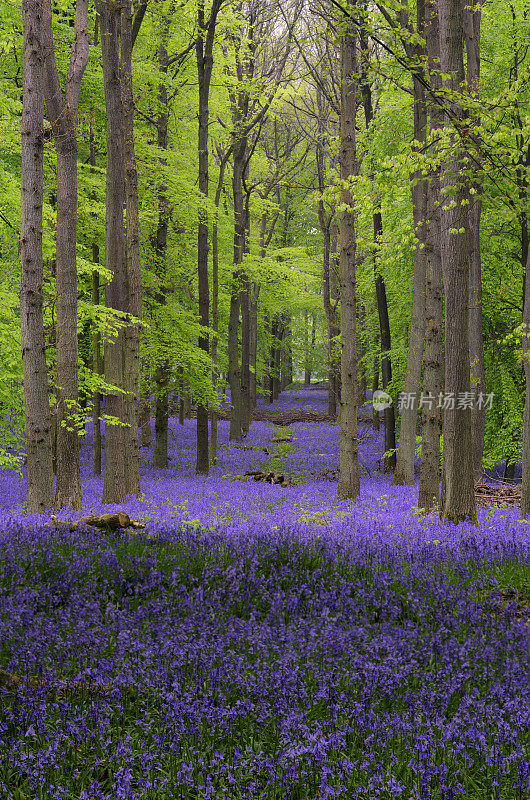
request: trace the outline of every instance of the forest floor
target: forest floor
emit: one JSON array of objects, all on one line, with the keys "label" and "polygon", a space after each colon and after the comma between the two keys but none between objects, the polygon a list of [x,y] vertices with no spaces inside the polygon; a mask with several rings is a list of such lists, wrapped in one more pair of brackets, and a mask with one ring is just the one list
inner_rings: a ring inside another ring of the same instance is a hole
[{"label": "forest floor", "polygon": [[[142,496],[118,506],[146,530],[108,533],[86,528],[44,527],[50,516],[23,515],[25,484],[13,472],[0,471],[0,797],[81,800],[201,798],[314,800],[334,797],[435,800],[527,800],[530,796],[530,535],[516,508],[479,508],[479,527],[441,525],[435,514],[423,515],[417,507],[417,487],[394,487],[380,469],[382,439],[368,419],[360,424],[361,498],[355,505],[337,499],[338,426],[329,420],[278,425],[256,420],[242,443],[228,443],[228,421],[219,421],[219,459],[206,478],[195,476],[195,420],[170,422],[170,468],[154,471],[142,449]],[[91,431],[82,443],[83,514],[111,512],[119,507],[101,505],[102,479],[91,477]],[[310,390],[284,394],[271,410],[285,418],[297,408],[324,414],[325,393]],[[245,476],[245,471],[287,476],[286,487]],[[79,515],[63,510],[60,518],[74,521]]]}]

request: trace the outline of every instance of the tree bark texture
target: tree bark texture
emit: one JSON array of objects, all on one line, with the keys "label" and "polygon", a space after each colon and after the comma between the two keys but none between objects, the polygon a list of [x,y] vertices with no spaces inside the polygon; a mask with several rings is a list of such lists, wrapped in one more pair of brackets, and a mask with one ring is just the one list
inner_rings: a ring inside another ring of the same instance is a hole
[{"label": "tree bark texture", "polygon": [[327,325],[328,392],[328,413],[331,417],[336,415],[337,405],[337,398],[335,374],[336,370],[335,345],[334,340],[338,334],[337,317],[337,309],[331,298],[331,281],[330,270],[331,248],[331,228],[335,211],[333,207],[327,214],[323,195],[326,188],[325,135],[323,117],[323,103],[321,91],[317,88],[318,125],[316,147],[316,162],[319,193],[318,208],[318,218],[323,240],[323,268],[322,272],[323,302]]},{"label": "tree bark texture", "polygon": [[[99,0],[97,6],[100,17],[103,71],[107,120],[106,199],[106,231],[105,266],[114,273],[105,288],[105,302],[107,307],[123,314],[126,310],[125,281],[125,242],[123,212],[125,202],[124,121],[119,54],[120,7],[106,0]],[[123,426],[105,422],[105,435],[103,503],[120,503],[126,500],[126,486]],[[123,388],[124,332],[121,328],[112,340],[105,341],[104,350],[105,374],[106,381],[119,389]],[[125,423],[123,393],[119,391],[108,391],[105,398],[105,413]]]},{"label": "tree bark texture", "polygon": [[229,381],[231,396],[230,439],[240,440],[242,436],[242,406],[241,375],[239,353],[239,321],[241,302],[241,284],[243,275],[241,270],[246,222],[243,195],[243,178],[244,164],[247,144],[245,139],[241,140],[236,138],[234,144],[234,158],[232,182],[234,207],[234,249],[233,262],[234,266],[231,291],[228,336]]},{"label": "tree bark texture", "polygon": [[[374,273],[376,294],[380,331],[381,353],[381,365],[383,390],[388,391],[392,381],[392,368],[390,355],[391,345],[391,336],[385,280],[380,271],[378,258],[379,248],[383,233],[383,223],[380,203],[373,212],[374,247]],[[366,127],[368,131],[374,119],[372,92],[368,74],[369,62],[369,48],[367,35],[363,30],[360,35],[360,41],[362,56],[362,67],[361,71],[363,104],[364,108]],[[384,459],[384,472],[393,472],[396,466],[395,408],[392,403],[384,411],[385,438],[384,451],[392,453]],[[370,164],[370,178],[374,179],[373,168]]]},{"label": "tree bark texture", "polygon": [[[422,424],[422,446],[418,506],[429,511],[439,506],[440,494],[440,441],[442,417],[438,399],[443,389],[442,362],[443,354],[443,287],[441,253],[440,187],[440,169],[436,168],[431,177],[428,188],[427,200],[425,245],[426,269],[425,303],[426,327],[423,388],[426,400],[423,407]],[[440,46],[437,2],[429,5],[426,23],[426,40],[429,69],[430,84],[437,91],[442,87],[439,69]],[[430,104],[430,125],[433,136],[443,123],[443,112],[439,104],[435,102]]]},{"label": "tree bark texture", "polygon": [[[473,175],[472,186],[473,190],[469,210],[470,238],[469,321],[469,338],[471,373],[471,389],[477,394],[486,394],[482,309],[482,281],[480,235],[483,183],[483,167],[481,155],[477,151],[474,155],[472,165]],[[467,92],[476,99],[479,95],[480,73],[480,52],[481,4],[483,0],[472,5],[466,5],[463,11],[464,36],[467,54]],[[473,458],[474,480],[476,484],[481,484],[483,475],[483,457],[486,410],[485,403],[474,402],[472,412]],[[472,126],[480,126],[480,118],[472,116]]]},{"label": "tree bark texture", "polygon": [[28,513],[41,513],[54,506],[54,494],[51,449],[50,412],[49,406],[43,318],[43,265],[42,242],[44,97],[44,46],[42,26],[43,0],[23,0],[23,80],[21,172],[21,289],[20,293],[21,335],[24,386],[26,450],[27,460],[27,489],[26,506]]},{"label": "tree bark texture", "polygon": [[[413,184],[412,189],[413,219],[416,236],[418,240],[414,256],[414,282],[409,347],[405,380],[403,391],[407,400],[404,404],[401,413],[401,424],[396,464],[393,481],[394,485],[410,485],[414,483],[416,433],[425,331],[425,279],[426,263],[424,246],[425,232],[425,217],[427,184],[418,171],[411,176]],[[422,144],[425,140],[427,119],[424,87],[416,75],[413,80],[414,102],[414,139]],[[418,3],[418,30],[423,35],[424,19],[424,0]],[[420,57],[420,51],[413,54]]]},{"label": "tree bark texture", "polygon": [[[470,263],[469,198],[469,189],[464,171],[464,156],[461,145],[453,135],[453,146],[442,167],[443,203],[441,213],[442,247],[442,261],[445,295],[445,394],[455,399],[454,407],[448,402],[444,412],[444,469],[440,517],[456,524],[464,519],[477,523],[473,473],[471,417],[471,408],[459,408],[458,395],[470,391],[469,336],[469,267]],[[448,76],[446,87],[453,92],[463,91],[465,78],[463,55],[463,14],[464,0],[439,0],[441,71]],[[453,117],[463,118],[462,110],[453,98],[446,109],[446,123],[450,124]]]},{"label": "tree bark texture", "polygon": [[526,518],[530,513],[530,251],[529,249],[526,264],[523,321],[524,327],[522,340],[523,362],[526,389],[524,411],[522,453],[522,470],[521,517]]},{"label": "tree bark texture", "polygon": [[[101,420],[101,393],[97,390],[93,393],[92,404],[93,434],[93,476],[101,476],[102,461]],[[101,337],[99,332],[95,327],[92,334],[92,347],[93,369],[94,373],[101,375],[103,370],[101,355]],[[92,301],[93,305],[100,305],[100,295],[99,274],[95,269],[92,274]],[[95,243],[93,246],[93,262],[99,261],[99,248]]]},{"label": "tree bark texture", "polygon": [[[199,175],[198,179],[199,190],[204,197],[208,197],[209,179],[208,128],[209,122],[209,98],[211,78],[213,66],[213,45],[217,16],[222,0],[213,0],[208,22],[206,27],[204,0],[199,0],[197,9],[198,33],[196,44],[196,56],[199,88],[198,141]],[[199,214],[198,237],[198,296],[201,325],[207,328],[209,324],[209,307],[210,303],[208,267],[208,219],[205,209],[201,209]],[[197,446],[196,473],[207,474],[209,470],[208,409],[204,401],[197,404]],[[208,355],[209,352],[209,338],[206,332],[199,337],[199,348]]]},{"label": "tree bark texture", "polygon": [[[356,291],[356,224],[353,195],[343,183],[341,187],[341,203],[348,206],[348,210],[342,210],[340,220],[340,277],[341,299],[341,377],[342,381],[341,402],[340,456],[338,491],[339,497],[356,499],[360,492],[358,449],[357,414]],[[343,182],[358,174],[359,167],[357,159],[355,126],[357,106],[355,77],[357,73],[356,34],[350,27],[341,37],[341,129],[340,152],[340,175]]]},{"label": "tree bark texture", "polygon": [[77,118],[81,82],[88,60],[89,48],[88,17],[88,0],[77,0],[75,16],[75,35],[64,93],[61,87],[55,57],[53,33],[51,0],[45,0],[43,7],[43,23],[45,54],[45,78],[44,85],[47,113],[55,139],[57,159],[57,223],[56,246],[57,330],[56,341],[57,363],[57,476],[55,502],[57,507],[70,506],[79,512],[82,503],[81,494],[79,452],[79,438],[74,416],[78,408],[77,274],[76,251],[77,219]]},{"label": "tree bark texture", "polygon": [[[155,437],[153,445],[153,467],[166,469],[168,465],[169,384],[171,369],[169,360],[164,354],[154,370],[154,379],[156,399],[155,412]],[[160,309],[167,304],[167,245],[169,217],[166,181],[163,177],[158,186],[158,218],[154,243],[156,260],[156,271],[159,281],[159,285],[156,295],[157,303]],[[158,54],[160,81],[158,91],[159,110],[157,120],[157,144],[161,152],[160,163],[163,170],[167,165],[166,152],[168,143],[168,125],[169,113],[167,89],[165,79],[168,69],[168,56],[166,43],[168,35],[168,27],[164,31]],[[163,340],[163,348],[167,345]]]},{"label": "tree bark texture", "polygon": [[129,323],[124,332],[124,352],[123,385],[126,392],[123,399],[124,407],[124,417],[128,427],[123,428],[126,492],[127,495],[138,496],[140,492],[139,445],[138,431],[139,403],[140,336],[140,324],[131,322],[131,316],[139,320],[142,314],[142,292],[140,260],[138,194],[138,184],[134,140],[134,104],[132,78],[132,53],[133,41],[131,4],[127,2],[123,4],[121,19],[121,40],[120,63],[124,118],[124,150],[126,191],[125,206],[126,213],[125,264],[126,309],[129,315]]}]

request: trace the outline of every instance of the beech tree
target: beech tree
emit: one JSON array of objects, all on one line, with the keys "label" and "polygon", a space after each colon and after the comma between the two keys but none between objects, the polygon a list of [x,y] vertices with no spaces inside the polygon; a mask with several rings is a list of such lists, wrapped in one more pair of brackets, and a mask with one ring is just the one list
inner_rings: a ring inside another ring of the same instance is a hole
[{"label": "beech tree", "polygon": [[[204,0],[199,0],[197,13],[198,33],[196,44],[196,55],[199,86],[198,144],[199,166],[199,190],[206,198],[208,194],[209,180],[208,165],[209,156],[208,149],[209,97],[213,63],[213,47],[217,19],[223,0],[213,0],[206,24]],[[209,325],[209,310],[210,298],[208,274],[208,216],[203,208],[199,213],[198,236],[198,275],[199,307],[201,325],[206,329]],[[207,474],[209,467],[208,422],[208,411],[205,403],[200,402],[197,407],[197,451],[196,472]],[[208,335],[203,333],[199,340],[199,346],[207,355],[209,351]]]},{"label": "beech tree", "polygon": [[57,434],[56,443],[57,477],[55,502],[57,507],[70,506],[79,511],[81,507],[81,495],[78,430],[75,421],[78,399],[77,293],[77,269],[76,252],[77,230],[77,118],[82,77],[88,62],[89,49],[88,16],[88,0],[77,0],[75,12],[75,37],[64,92],[61,87],[55,57],[51,0],[45,0],[43,6],[43,19],[45,66],[45,78],[44,85],[47,113],[55,139],[57,159],[57,238],[56,261],[57,311],[56,347],[57,351]]},{"label": "beech tree", "polygon": [[44,59],[43,0],[23,0],[23,66],[21,172],[21,215],[20,246],[22,270],[20,300],[22,359],[23,364],[27,466],[27,493],[26,506],[29,513],[40,513],[54,506],[54,498],[51,447],[51,427],[48,391],[43,318],[43,268],[42,235],[44,116]]},{"label": "beech tree", "polygon": [[[131,64],[133,43],[144,15],[146,2],[139,7],[133,25],[130,1],[115,4],[109,0],[98,0],[97,7],[101,22],[102,57],[107,117],[106,266],[114,275],[106,287],[105,298],[107,307],[115,310],[122,323],[132,316],[138,318],[141,312],[141,281],[139,271],[138,213],[133,131],[132,71]],[[105,375],[107,382],[115,388],[106,394],[105,458],[103,502],[121,502],[130,494],[138,494],[140,490],[138,439],[138,396],[139,334],[136,322],[125,328],[121,327],[112,341],[105,341]],[[127,231],[124,220],[124,209],[127,213]]]},{"label": "beech tree", "polygon": [[446,403],[444,418],[443,480],[440,514],[442,518],[457,523],[463,520],[477,521],[473,477],[471,411],[469,407],[462,408],[456,399],[470,390],[469,327],[469,272],[470,266],[469,187],[465,173],[466,156],[457,122],[465,116],[457,98],[464,86],[465,77],[463,51],[464,46],[463,29],[464,0],[439,0],[440,42],[440,63],[442,72],[449,77],[443,82],[450,93],[450,102],[446,105],[445,124],[452,127],[450,149],[443,164],[441,181],[443,203],[441,211],[442,253],[445,299],[445,398],[453,398],[453,402]]},{"label": "beech tree", "polygon": [[338,496],[355,500],[360,492],[360,482],[358,452],[357,412],[357,376],[356,321],[356,227],[354,197],[348,186],[350,179],[358,174],[359,168],[356,149],[357,79],[358,68],[357,55],[357,36],[354,28],[349,22],[341,38],[341,121],[340,166],[341,188],[340,245],[341,344],[341,382],[340,462],[338,486]]},{"label": "beech tree", "polygon": [[[425,323],[426,327],[423,390],[427,399],[423,407],[422,422],[422,445],[418,507],[430,510],[439,506],[440,486],[440,438],[442,426],[442,415],[439,406],[439,398],[443,388],[442,364],[443,350],[443,285],[441,256],[440,179],[440,167],[436,165],[429,176],[426,203],[426,232],[425,239],[426,261],[425,306]],[[437,101],[441,96],[440,49],[438,7],[437,2],[431,2],[427,8],[425,31],[430,85],[436,93],[435,97],[429,96],[430,138],[435,142],[443,124],[443,108],[441,102]]]}]

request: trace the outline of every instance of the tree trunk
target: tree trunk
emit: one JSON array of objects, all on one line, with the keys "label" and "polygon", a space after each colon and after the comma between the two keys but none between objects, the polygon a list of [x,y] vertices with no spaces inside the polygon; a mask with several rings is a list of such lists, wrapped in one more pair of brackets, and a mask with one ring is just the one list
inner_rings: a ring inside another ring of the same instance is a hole
[{"label": "tree trunk", "polygon": [[[93,429],[93,476],[100,476],[102,465],[101,416],[101,395],[98,390],[93,393],[92,407]],[[101,335],[95,327],[92,336],[92,346],[93,370],[97,375],[102,375],[101,342]],[[99,274],[95,269],[92,274],[92,301],[93,305],[100,305],[100,297]],[[92,254],[94,263],[99,263],[99,247],[95,244],[92,245]]]},{"label": "tree trunk", "polygon": [[[471,389],[478,395],[486,396],[482,313],[482,289],[481,266],[480,230],[483,184],[483,168],[481,155],[476,152],[470,166],[473,172],[472,186],[474,190],[469,209],[470,239],[469,321],[469,336],[471,375]],[[474,7],[465,6],[463,13],[464,33],[467,55],[467,86],[469,94],[478,99],[480,78],[480,48],[481,0]],[[474,401],[472,409],[473,465],[475,483],[481,484],[483,475],[483,457],[486,410],[485,404]],[[472,127],[480,127],[480,118],[472,117]]]},{"label": "tree trunk", "polygon": [[[372,391],[372,397],[379,389],[379,361],[377,355],[374,360],[373,382]],[[378,411],[372,405],[373,419],[373,429],[379,432],[380,428],[380,416]]]},{"label": "tree trunk", "polygon": [[526,263],[523,320],[524,327],[522,340],[523,360],[526,392],[525,396],[522,453],[522,472],[521,515],[525,519],[530,513],[530,251],[529,249]]},{"label": "tree trunk", "polygon": [[[164,356],[154,371],[154,381],[156,398],[155,415],[155,437],[153,447],[153,467],[158,468],[168,468],[168,433],[169,411],[168,391],[170,376],[170,362]],[[159,310],[167,305],[167,245],[169,214],[166,183],[165,178],[161,178],[158,187],[157,197],[158,205],[158,216],[155,243],[156,271],[159,281],[159,286],[156,297]],[[166,43],[169,32],[169,23],[166,21],[158,54],[160,80],[158,90],[157,145],[161,151],[160,164],[163,170],[167,165],[166,152],[168,141],[168,120],[169,112],[166,79],[168,68],[168,56]],[[162,340],[162,347],[168,346],[166,342]]]},{"label": "tree trunk", "polygon": [[[476,523],[477,518],[474,489],[472,451],[471,408],[460,408],[459,395],[470,391],[469,336],[469,268],[470,261],[469,220],[469,189],[466,182],[463,150],[453,134],[453,147],[451,156],[442,166],[442,185],[451,201],[442,207],[441,223],[442,237],[442,261],[445,290],[445,394],[455,399],[455,408],[447,402],[444,414],[444,469],[440,517],[456,523],[466,520]],[[452,92],[463,91],[465,77],[463,57],[463,12],[464,0],[439,0],[441,57],[441,71],[450,77],[446,81],[446,87]],[[463,118],[463,111],[453,99],[449,106],[455,117]],[[450,125],[451,117],[446,111],[446,122]]]},{"label": "tree trunk", "polygon": [[[439,398],[443,388],[442,369],[443,347],[443,287],[441,253],[440,186],[440,171],[438,167],[431,178],[427,193],[426,234],[425,242],[426,272],[425,304],[426,308],[426,333],[424,367],[424,388],[425,402],[423,406],[422,435],[422,447],[418,507],[430,510],[439,506],[440,482],[440,442],[442,415],[439,406]],[[439,67],[440,48],[437,4],[431,4],[426,23],[426,38],[431,87],[440,95],[441,81]],[[443,124],[443,113],[438,102],[430,103],[431,129],[433,133]]]},{"label": "tree trunk", "polygon": [[252,412],[256,408],[257,402],[257,349],[258,327],[258,304],[260,289],[259,284],[253,283],[251,289],[250,312],[250,335],[249,350],[250,372],[250,407]]},{"label": "tree trunk", "polygon": [[[353,196],[343,184],[341,188],[341,204],[349,208],[342,210],[340,220],[340,278],[341,300],[341,377],[342,381],[341,404],[340,461],[338,488],[338,497],[357,499],[360,492],[357,422],[357,386],[356,319],[356,222]],[[356,136],[355,131],[357,104],[355,83],[357,74],[356,35],[351,27],[343,33],[341,40],[341,117],[340,174],[342,182],[358,174],[359,168],[356,151]]]},{"label": "tree trunk", "polygon": [[[409,346],[404,391],[406,400],[401,412],[401,424],[396,464],[393,481],[394,485],[410,485],[414,483],[415,450],[419,395],[425,333],[425,283],[426,263],[424,246],[425,232],[424,222],[425,218],[427,183],[422,177],[420,170],[410,177],[414,183],[412,189],[413,216],[415,231],[418,241],[414,256],[414,287]],[[419,79],[415,76],[413,81],[414,97],[414,139],[422,144],[425,140],[426,120],[425,90]],[[423,35],[424,19],[424,2],[418,2],[418,26],[420,34]]]},{"label": "tree trunk", "polygon": [[88,0],[77,0],[75,17],[75,41],[72,50],[64,95],[60,83],[56,64],[53,31],[51,0],[44,0],[42,19],[45,49],[45,77],[44,88],[47,112],[55,139],[57,159],[57,230],[56,234],[57,344],[57,476],[55,502],[56,507],[70,506],[79,512],[82,503],[81,494],[79,452],[79,439],[75,418],[78,405],[77,276],[76,248],[77,214],[77,118],[81,80],[88,61],[89,47],[88,22]]},{"label": "tree trunk", "polygon": [[[108,1],[99,0],[97,6],[100,16],[103,72],[107,118],[106,201],[106,232],[105,265],[113,274],[105,289],[105,300],[107,308],[120,312],[126,312],[125,281],[125,245],[123,211],[125,202],[124,129],[124,117],[119,56],[120,7]],[[126,486],[123,425],[112,425],[105,421],[105,450],[103,503],[123,503],[126,498]],[[104,347],[105,375],[106,382],[123,389],[124,333],[122,328],[112,341],[106,340]],[[105,414],[125,422],[123,392],[108,391],[105,400]]]},{"label": "tree trunk", "polygon": [[[374,273],[380,332],[382,380],[384,392],[389,390],[392,380],[392,372],[391,359],[389,354],[391,349],[391,336],[385,280],[379,269],[379,248],[383,233],[383,224],[380,204],[378,203],[373,212],[374,250]],[[362,29],[360,36],[360,41],[362,56],[362,68],[361,72],[363,105],[364,109],[366,127],[368,131],[374,119],[372,92],[368,74],[370,57],[367,33]],[[395,410],[393,403],[384,409],[385,440],[384,445],[384,451],[392,453],[384,459],[384,472],[393,472],[396,466]],[[370,178],[374,181],[373,165],[369,164]]]},{"label": "tree trunk", "polygon": [[[141,319],[142,311],[142,294],[139,236],[138,187],[134,140],[134,103],[132,81],[132,25],[131,6],[129,2],[123,4],[121,18],[121,41],[120,64],[124,118],[124,149],[126,192],[126,254],[125,263],[126,307],[129,315],[137,319]],[[140,323],[131,324],[129,318],[129,324],[124,331],[124,349],[123,386],[127,393],[124,396],[124,417],[128,427],[123,428],[126,494],[137,497],[140,493],[139,444],[138,436],[140,345]]]},{"label": "tree trunk", "polygon": [[251,411],[250,406],[250,282],[247,275],[243,272],[241,282],[240,304],[241,310],[241,426],[244,433],[248,432],[250,424],[250,415]]},{"label": "tree trunk", "polygon": [[[204,0],[199,0],[197,9],[198,33],[196,44],[196,56],[199,88],[198,141],[199,175],[198,181],[200,193],[207,198],[209,185],[208,127],[209,123],[209,98],[213,61],[213,47],[217,16],[222,0],[213,0],[207,27],[205,23],[205,15]],[[201,325],[205,328],[209,327],[209,306],[208,249],[208,218],[204,208],[200,210],[198,232],[198,294]],[[208,413],[207,403],[199,402],[197,406],[197,448],[196,473],[207,474],[209,470]],[[199,337],[199,347],[204,353],[209,354],[209,338],[206,332]]]},{"label": "tree trunk", "polygon": [[73,415],[78,409],[77,285],[76,248],[77,196],[77,140],[73,139],[68,142],[57,143],[57,274],[56,278],[57,294],[57,377],[58,393],[57,416],[57,474],[55,504],[57,508],[69,506],[80,512],[82,502],[81,493],[79,451],[79,438]]},{"label": "tree trunk", "polygon": [[[219,280],[218,276],[219,268],[218,237],[218,214],[221,195],[223,187],[224,177],[227,161],[226,153],[221,159],[218,183],[215,198],[215,216],[212,227],[212,328],[214,332],[211,348],[211,357],[214,364],[213,383],[214,389],[218,389],[218,338],[219,316],[218,311],[219,289]],[[214,464],[217,460],[217,412],[211,407],[210,414],[210,461]]]},{"label": "tree trunk", "polygon": [[[93,476],[101,476],[102,460],[101,415],[101,393],[97,390],[93,393],[92,400],[93,442]],[[100,376],[103,374],[103,365],[101,355],[101,336],[95,325],[92,335],[92,366],[93,372]],[[91,171],[95,171],[96,164],[95,137],[93,119],[93,107],[91,111],[90,130],[89,136],[90,140],[90,165]],[[100,306],[100,288],[99,273],[96,269],[92,271],[92,302],[94,306]],[[100,253],[97,242],[92,243],[92,262],[99,265]],[[97,45],[97,24],[93,43]]]},{"label": "tree trunk", "polygon": [[41,21],[43,10],[42,0],[23,0],[23,80],[21,174],[21,289],[20,293],[21,335],[24,388],[26,449],[27,461],[27,485],[26,508],[29,513],[41,513],[54,506],[53,472],[52,468],[49,406],[43,318],[43,265],[42,242],[43,166],[44,105],[44,45]]},{"label": "tree trunk", "polygon": [[243,277],[241,267],[243,252],[246,222],[243,198],[243,174],[245,166],[245,157],[247,146],[246,137],[242,140],[236,139],[234,145],[234,159],[232,185],[233,189],[234,213],[234,251],[233,262],[234,266],[231,293],[228,335],[229,380],[231,393],[230,440],[238,440],[242,439],[242,430],[243,414],[242,410],[241,373],[239,359],[239,316],[241,301],[241,285]]},{"label": "tree trunk", "polygon": [[167,362],[162,363],[155,371],[156,398],[155,419],[155,437],[153,451],[153,467],[165,469],[168,465],[168,431],[169,409],[168,391],[170,374]]},{"label": "tree trunk", "polygon": [[139,427],[141,431],[141,435],[142,447],[150,448],[152,444],[151,417],[151,408],[150,399],[148,393],[144,394],[142,392],[140,396],[139,413]]}]

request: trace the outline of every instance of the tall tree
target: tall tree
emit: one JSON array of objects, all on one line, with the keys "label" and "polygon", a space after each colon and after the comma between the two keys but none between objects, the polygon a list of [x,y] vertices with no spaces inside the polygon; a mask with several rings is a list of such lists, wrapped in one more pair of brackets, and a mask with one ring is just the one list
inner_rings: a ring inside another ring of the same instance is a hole
[{"label": "tall tree", "polygon": [[[204,197],[208,196],[209,181],[208,166],[209,157],[208,150],[209,102],[210,87],[213,65],[213,48],[217,19],[223,0],[212,0],[208,21],[206,23],[204,0],[198,0],[197,14],[198,32],[196,43],[196,55],[199,87],[198,142],[199,170],[199,190]],[[198,279],[199,309],[201,324],[205,329],[209,326],[209,306],[210,302],[208,272],[208,218],[204,208],[199,211],[198,240]],[[208,426],[208,411],[205,402],[199,402],[197,406],[197,452],[196,469],[197,473],[207,474],[209,469]],[[209,353],[209,341],[207,333],[202,333],[198,345],[205,353]]]},{"label": "tall tree", "polygon": [[79,511],[82,503],[81,493],[79,451],[79,438],[74,418],[78,401],[77,288],[76,240],[77,236],[77,120],[81,82],[88,60],[89,51],[88,14],[88,0],[77,0],[74,25],[75,35],[64,92],[61,87],[55,56],[51,0],[45,0],[43,7],[43,24],[45,55],[45,78],[44,85],[47,113],[55,139],[57,159],[57,241],[56,253],[57,323],[56,347],[57,351],[57,476],[55,501],[57,507],[70,506]]},{"label": "tall tree", "polygon": [[[124,117],[119,54],[120,42],[121,5],[104,0],[98,0],[97,7],[100,16],[103,72],[107,118],[105,266],[112,271],[112,278],[105,286],[105,302],[107,307],[123,314],[126,310],[125,283],[125,237],[123,215],[125,202]],[[103,502],[123,502],[126,497],[126,488],[123,426],[105,423],[105,446]],[[107,390],[105,400],[105,414],[124,423],[123,379],[124,332],[120,328],[112,340],[105,340],[104,351],[105,380],[117,388],[114,392]]]},{"label": "tall tree", "polygon": [[[167,159],[169,111],[168,94],[166,81],[169,64],[167,41],[169,34],[169,21],[165,19],[158,54],[158,60],[160,79],[158,90],[158,114],[156,119],[157,143],[160,153],[160,163],[162,170],[162,176],[158,188],[158,220],[153,242],[155,254],[155,269],[160,282],[155,296],[159,314],[167,305],[167,251],[169,216],[169,204],[167,194],[167,182],[164,170],[167,165]],[[168,394],[171,375],[171,365],[167,355],[162,355],[154,371],[154,379],[156,395],[155,418],[155,437],[153,451],[153,467],[165,469],[168,465],[168,439],[169,399]]]},{"label": "tall tree", "polygon": [[357,35],[349,20],[341,39],[341,74],[342,78],[341,111],[340,173],[341,181],[341,203],[343,207],[340,219],[340,263],[341,325],[341,379],[342,383],[341,398],[340,459],[338,490],[339,497],[356,499],[360,492],[357,419],[357,372],[356,319],[356,221],[353,195],[348,186],[348,181],[359,172],[356,148],[357,76],[358,71],[357,54]]},{"label": "tall tree", "polygon": [[[426,261],[424,244],[427,183],[421,174],[421,170],[417,170],[411,177],[414,227],[418,241],[414,255],[414,271],[413,300],[406,374],[404,385],[404,393],[407,400],[402,409],[400,435],[393,484],[414,484],[415,450],[419,392],[422,366],[425,332],[425,279]],[[422,41],[413,43],[410,37],[415,34],[410,18],[408,3],[404,2],[399,14],[398,25],[403,32],[401,40],[406,55],[412,65],[413,87],[413,100],[414,140],[419,143],[425,142],[427,120],[423,68],[417,65],[422,63],[424,55]],[[425,0],[417,0],[417,32],[423,37],[425,17]]]},{"label": "tall tree", "polygon": [[[473,190],[469,210],[470,237],[469,322],[469,337],[471,372],[471,386],[477,395],[484,396],[486,391],[485,376],[482,303],[482,277],[480,232],[483,186],[483,165],[480,153],[474,153],[472,163],[473,178],[472,183]],[[467,56],[467,91],[474,101],[479,100],[480,78],[481,6],[485,0],[479,0],[471,4],[466,4],[463,11],[464,38]],[[472,410],[473,466],[475,483],[481,483],[483,474],[483,459],[486,407],[485,403],[474,402]],[[472,125],[478,127],[481,123],[478,115],[472,114]]]},{"label": "tall tree", "polygon": [[[426,254],[425,318],[426,326],[423,391],[425,396],[422,419],[422,446],[418,506],[430,510],[439,505],[440,482],[440,441],[442,416],[439,406],[439,397],[443,387],[442,365],[443,349],[443,286],[441,256],[440,184],[440,169],[437,164],[433,169],[428,186],[427,200],[425,248]],[[429,104],[431,141],[437,141],[443,122],[443,109],[441,103],[436,101],[441,96],[440,53],[438,10],[437,0],[432,0],[427,7],[425,34],[428,59],[430,85],[435,92],[434,102],[431,96]]]},{"label": "tall tree", "polygon": [[121,20],[120,72],[122,85],[124,134],[125,206],[126,220],[125,251],[125,303],[128,314],[128,324],[124,332],[123,386],[125,390],[124,401],[124,449],[126,494],[138,496],[140,491],[139,446],[139,379],[140,357],[140,322],[133,322],[132,318],[139,320],[142,314],[142,295],[138,198],[138,183],[134,139],[134,104],[132,74],[132,54],[134,38],[138,31],[139,23],[137,18],[134,29],[130,2],[125,2],[122,9]]},{"label": "tall tree", "polygon": [[[381,205],[379,202],[374,209],[373,218],[374,244],[374,274],[380,333],[381,351],[381,366],[383,390],[388,391],[392,381],[392,366],[390,354],[391,346],[391,333],[385,280],[380,269],[380,245],[383,234],[383,221]],[[370,56],[368,35],[366,30],[363,26],[359,32],[361,55],[361,87],[366,127],[369,131],[374,119],[372,91],[369,74]],[[396,465],[395,411],[393,403],[384,408],[385,439],[384,446],[385,453],[390,453],[384,460],[384,472],[392,472]],[[374,181],[374,172],[373,165],[369,164],[370,179]]]},{"label": "tall tree", "polygon": [[444,83],[450,99],[446,105],[445,122],[452,127],[450,146],[442,168],[442,193],[444,202],[441,219],[442,239],[442,261],[445,295],[445,393],[448,400],[444,412],[444,443],[443,454],[444,464],[440,516],[444,519],[457,523],[464,520],[477,521],[473,478],[471,410],[467,404],[459,402],[459,398],[470,392],[469,335],[469,270],[470,264],[469,189],[463,145],[457,138],[458,127],[453,127],[453,120],[463,120],[464,112],[458,100],[465,85],[463,49],[463,12],[465,0],[439,0],[440,42],[440,58],[441,70],[447,77]]},{"label": "tall tree", "polygon": [[[107,0],[96,0],[101,25],[102,60],[107,118],[106,206],[106,238],[105,265],[113,274],[105,289],[105,305],[116,312],[122,323],[130,322],[128,327],[119,329],[113,339],[104,343],[105,380],[116,388],[107,391],[105,412],[122,424],[105,424],[105,456],[103,502],[121,502],[130,494],[139,494],[138,402],[139,332],[137,324],[131,324],[130,316],[138,318],[141,313],[141,289],[139,253],[136,171],[133,133],[132,48],[148,3],[142,1],[132,21],[130,0],[118,3]],[[125,228],[124,210],[127,214],[127,232]]]},{"label": "tall tree", "polygon": [[48,393],[43,316],[43,262],[42,239],[44,116],[44,65],[43,0],[23,0],[23,65],[21,173],[21,221],[20,244],[22,272],[20,298],[22,359],[23,365],[27,469],[27,494],[26,505],[28,513],[41,513],[53,507],[54,499],[51,445],[51,426]]}]

